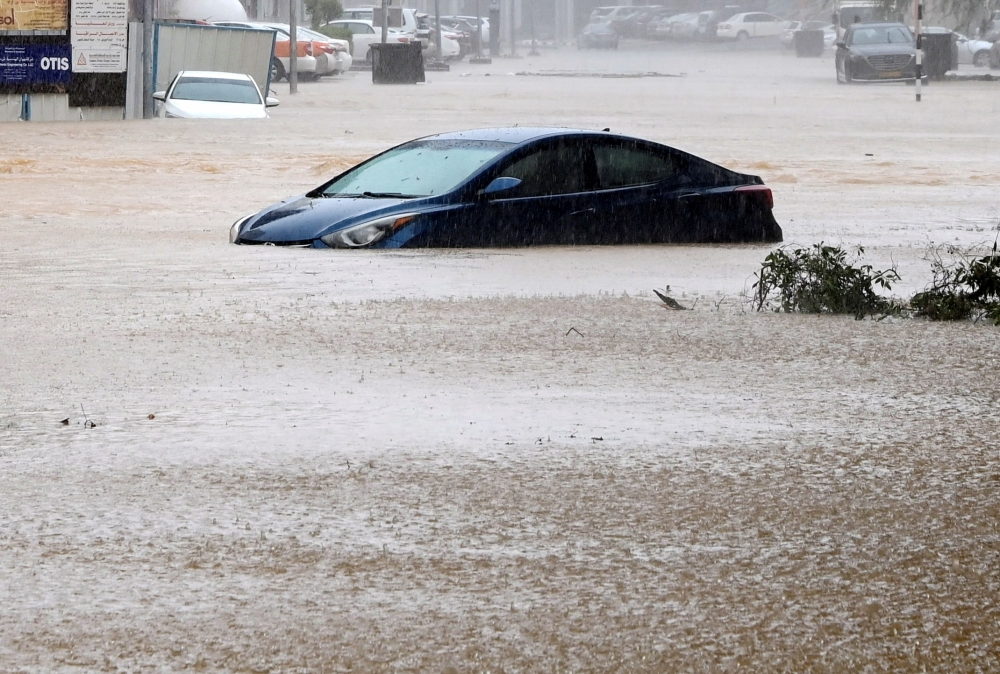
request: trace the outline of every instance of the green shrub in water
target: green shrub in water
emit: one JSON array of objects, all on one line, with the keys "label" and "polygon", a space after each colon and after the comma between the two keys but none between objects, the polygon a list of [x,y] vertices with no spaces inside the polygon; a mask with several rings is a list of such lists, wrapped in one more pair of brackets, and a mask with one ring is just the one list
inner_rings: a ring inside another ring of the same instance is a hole
[{"label": "green shrub in water", "polygon": [[865,252],[859,245],[853,256],[840,247],[819,243],[807,248],[785,246],[774,251],[767,256],[756,276],[752,306],[759,311],[766,309],[785,312],[850,314],[859,319],[869,316],[883,316],[899,312],[900,306],[877,293],[876,288],[891,290],[891,283],[898,281],[899,277],[895,269],[876,271],[869,265],[855,265]]}]

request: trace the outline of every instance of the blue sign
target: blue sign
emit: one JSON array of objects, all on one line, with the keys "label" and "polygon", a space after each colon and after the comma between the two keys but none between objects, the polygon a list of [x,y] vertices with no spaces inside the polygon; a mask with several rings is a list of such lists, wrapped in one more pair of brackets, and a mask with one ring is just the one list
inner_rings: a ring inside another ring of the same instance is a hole
[{"label": "blue sign", "polygon": [[31,85],[36,84],[69,85],[71,76],[71,59],[72,53],[70,44],[58,45],[16,44],[0,44],[0,85]]}]

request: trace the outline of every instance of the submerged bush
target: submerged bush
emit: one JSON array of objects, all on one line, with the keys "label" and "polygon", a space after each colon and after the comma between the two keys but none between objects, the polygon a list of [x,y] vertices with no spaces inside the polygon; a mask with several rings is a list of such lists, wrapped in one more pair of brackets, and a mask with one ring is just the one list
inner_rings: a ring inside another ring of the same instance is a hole
[{"label": "submerged bush", "polygon": [[859,245],[851,258],[843,248],[819,243],[807,248],[783,247],[769,254],[756,274],[757,280],[753,286],[752,305],[758,312],[766,308],[786,312],[850,314],[858,319],[876,315],[882,316],[899,312],[899,305],[878,294],[875,289],[891,290],[891,283],[900,280],[895,268],[881,271],[873,270],[871,265],[855,265],[865,252]]},{"label": "submerged bush", "polygon": [[973,318],[985,318],[1000,326],[1000,256],[997,252],[997,243],[994,242],[992,253],[986,256],[976,258],[953,247],[946,249],[951,260],[947,262],[937,253],[932,263],[933,281],[927,289],[915,295],[910,301],[910,306],[916,314],[935,320],[951,321]]}]

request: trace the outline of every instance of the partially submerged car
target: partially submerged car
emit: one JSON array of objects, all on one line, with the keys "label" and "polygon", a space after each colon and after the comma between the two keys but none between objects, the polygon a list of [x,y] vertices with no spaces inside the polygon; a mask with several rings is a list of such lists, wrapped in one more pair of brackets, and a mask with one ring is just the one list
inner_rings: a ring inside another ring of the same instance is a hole
[{"label": "partially submerged car", "polygon": [[488,247],[566,244],[589,245],[661,243],[780,242],[783,234],[772,213],[772,194],[759,177],[738,173],[682,151],[650,141],[612,133],[567,129],[519,127],[475,130],[428,136],[387,150],[306,193],[289,198],[237,221],[230,229],[231,243],[309,246],[317,248]]},{"label": "partially submerged car", "polygon": [[279,100],[271,97],[263,98],[253,78],[246,74],[214,71],[180,71],[170,83],[165,91],[155,92],[152,97],[158,102],[158,116],[167,118],[220,119],[268,118],[266,108],[278,106]]},{"label": "partially submerged car", "polygon": [[835,62],[838,83],[850,83],[856,81],[914,81],[916,77],[916,51],[915,38],[908,27],[900,23],[857,23],[848,28],[842,41],[837,43]]}]

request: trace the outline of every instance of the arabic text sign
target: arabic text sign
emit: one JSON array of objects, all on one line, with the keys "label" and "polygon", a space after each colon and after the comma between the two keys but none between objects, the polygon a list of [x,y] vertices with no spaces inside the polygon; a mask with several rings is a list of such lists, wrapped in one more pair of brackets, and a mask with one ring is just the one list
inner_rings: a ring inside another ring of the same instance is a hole
[{"label": "arabic text sign", "polygon": [[72,4],[72,18],[71,41],[73,48],[73,58],[72,65],[74,72],[122,72],[126,70],[127,30],[128,5],[127,0],[75,0]]},{"label": "arabic text sign", "polygon": [[21,44],[17,45],[0,45],[0,85],[69,84],[71,75],[71,68],[70,64],[71,50],[69,45],[46,45]]}]

